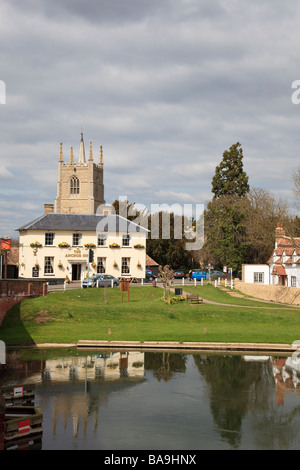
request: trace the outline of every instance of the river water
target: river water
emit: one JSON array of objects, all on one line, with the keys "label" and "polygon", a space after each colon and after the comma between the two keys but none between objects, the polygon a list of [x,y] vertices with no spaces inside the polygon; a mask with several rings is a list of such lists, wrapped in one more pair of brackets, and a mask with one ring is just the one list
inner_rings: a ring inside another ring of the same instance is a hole
[{"label": "river water", "polygon": [[0,387],[10,385],[35,384],[34,404],[42,409],[43,416],[43,432],[38,447],[43,450],[120,450],[213,450],[290,450],[300,449],[300,366],[292,357],[226,355],[131,351],[127,352],[103,351],[65,353],[60,350],[55,353],[41,352],[38,358],[25,361],[16,357],[10,360],[5,371],[0,372]]}]

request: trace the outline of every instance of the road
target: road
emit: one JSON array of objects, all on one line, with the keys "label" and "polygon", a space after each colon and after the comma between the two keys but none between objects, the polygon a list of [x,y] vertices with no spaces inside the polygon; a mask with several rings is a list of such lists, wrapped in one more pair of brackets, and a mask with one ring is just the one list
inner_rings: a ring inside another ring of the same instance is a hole
[{"label": "road", "polygon": [[[66,290],[75,289],[80,289],[81,287],[81,282],[79,281],[74,281],[64,286],[64,284],[54,285],[48,285],[48,292],[52,292],[59,291],[66,289]],[[190,281],[187,279],[181,280],[183,279],[173,279],[173,281],[172,285],[178,287],[184,287],[184,285],[194,285],[194,280]],[[152,281],[147,282],[143,281],[143,284],[140,282],[130,284],[133,286],[151,286],[153,285]],[[157,282],[157,286],[162,286],[162,285],[159,281],[155,281]],[[197,285],[201,285],[201,281],[196,281]]]}]

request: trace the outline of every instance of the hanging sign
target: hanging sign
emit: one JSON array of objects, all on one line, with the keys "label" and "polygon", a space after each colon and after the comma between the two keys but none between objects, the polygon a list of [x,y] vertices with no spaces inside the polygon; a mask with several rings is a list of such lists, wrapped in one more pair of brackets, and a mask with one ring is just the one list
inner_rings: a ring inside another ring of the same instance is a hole
[{"label": "hanging sign", "polygon": [[11,239],[1,238],[0,245],[0,250],[3,251],[10,251],[11,249]]}]

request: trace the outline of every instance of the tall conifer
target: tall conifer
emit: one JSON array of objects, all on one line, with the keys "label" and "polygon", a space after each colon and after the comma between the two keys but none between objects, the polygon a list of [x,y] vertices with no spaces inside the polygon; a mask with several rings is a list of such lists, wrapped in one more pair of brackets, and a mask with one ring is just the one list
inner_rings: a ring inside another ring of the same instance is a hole
[{"label": "tall conifer", "polygon": [[245,195],[249,190],[248,177],[243,168],[243,151],[240,143],[238,142],[231,146],[229,150],[224,151],[222,160],[215,170],[215,174],[212,180],[212,191],[216,199],[225,195],[232,196],[236,196],[240,197]]}]

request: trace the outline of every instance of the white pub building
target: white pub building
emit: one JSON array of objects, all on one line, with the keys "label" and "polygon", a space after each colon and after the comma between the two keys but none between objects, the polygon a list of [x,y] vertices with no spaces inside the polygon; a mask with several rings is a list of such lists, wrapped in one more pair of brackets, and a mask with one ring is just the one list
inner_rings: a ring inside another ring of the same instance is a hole
[{"label": "white pub building", "polygon": [[[118,215],[114,214],[113,208],[105,204],[104,198],[102,146],[100,149],[99,163],[94,162],[91,141],[88,161],[86,161],[83,137],[81,133],[81,138],[78,162],[74,163],[72,146],[68,163],[64,163],[63,158],[62,144],[60,144],[59,163],[59,176],[55,204],[45,204],[43,215],[17,229],[19,233],[19,278],[40,278],[50,281],[81,280],[87,277],[88,269],[90,275],[97,273],[107,273],[116,277],[133,278],[145,278],[147,229]],[[93,260],[89,263],[89,250],[92,250]]]}]

